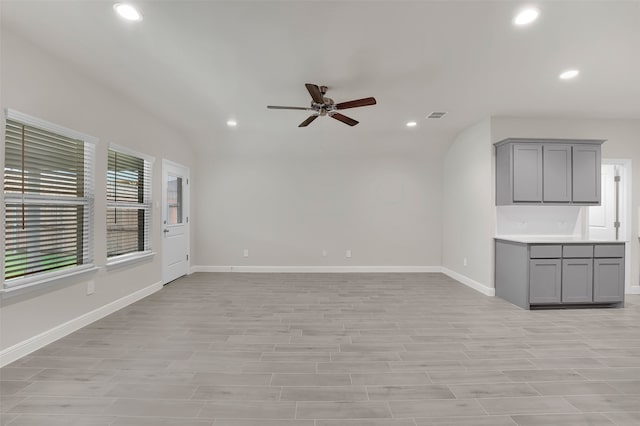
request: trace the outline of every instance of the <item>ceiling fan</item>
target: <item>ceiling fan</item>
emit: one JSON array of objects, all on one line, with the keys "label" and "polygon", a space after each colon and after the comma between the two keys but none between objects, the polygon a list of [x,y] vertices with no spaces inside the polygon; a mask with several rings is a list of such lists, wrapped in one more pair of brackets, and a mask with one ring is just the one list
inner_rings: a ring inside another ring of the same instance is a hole
[{"label": "ceiling fan", "polygon": [[371,97],[344,102],[336,103],[331,99],[324,96],[328,90],[328,86],[321,86],[307,83],[305,85],[312,99],[310,107],[273,106],[270,105],[266,108],[273,109],[306,110],[315,112],[301,123],[298,127],[306,127],[318,117],[327,115],[350,126],[358,125],[357,121],[336,111],[351,108],[373,105],[377,104],[375,98]]}]

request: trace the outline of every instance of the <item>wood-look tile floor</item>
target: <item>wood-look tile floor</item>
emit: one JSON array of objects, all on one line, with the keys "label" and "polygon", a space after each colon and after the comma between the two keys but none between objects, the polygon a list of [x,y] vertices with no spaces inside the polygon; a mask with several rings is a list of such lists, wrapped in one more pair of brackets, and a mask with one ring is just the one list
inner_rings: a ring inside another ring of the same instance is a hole
[{"label": "wood-look tile floor", "polygon": [[561,425],[640,425],[640,296],[628,297],[625,309],[593,309],[526,311],[497,298],[486,297],[440,274],[200,274],[182,278],[155,294],[70,335],[0,370],[1,425],[130,426],[328,426]]}]

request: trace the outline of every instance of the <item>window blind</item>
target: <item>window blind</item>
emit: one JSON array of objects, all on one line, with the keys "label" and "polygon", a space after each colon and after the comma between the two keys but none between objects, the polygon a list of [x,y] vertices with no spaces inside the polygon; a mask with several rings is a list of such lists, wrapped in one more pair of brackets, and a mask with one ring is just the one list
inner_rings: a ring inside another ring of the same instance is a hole
[{"label": "window blind", "polygon": [[88,264],[93,261],[93,170],[95,146],[91,143],[7,117],[5,130],[4,198],[5,208],[4,278],[6,287],[19,284],[19,279],[36,274]]},{"label": "window blind", "polygon": [[150,251],[151,247],[150,237],[151,217],[151,161],[141,156],[126,153],[112,147],[108,152],[107,191],[107,257],[113,257],[138,252]]}]

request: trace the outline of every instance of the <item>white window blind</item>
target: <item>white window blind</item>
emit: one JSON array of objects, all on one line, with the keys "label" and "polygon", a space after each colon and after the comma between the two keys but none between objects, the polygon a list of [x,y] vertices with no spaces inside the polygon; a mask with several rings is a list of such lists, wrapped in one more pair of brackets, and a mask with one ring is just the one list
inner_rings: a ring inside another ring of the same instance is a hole
[{"label": "white window blind", "polygon": [[81,138],[80,134],[19,114],[17,120],[8,112],[5,129],[4,201],[5,212],[4,281],[6,288],[22,284],[26,278],[44,273],[91,264],[93,260],[93,217],[95,144]]},{"label": "white window blind", "polygon": [[151,162],[148,157],[134,153],[112,146],[108,152],[107,189],[107,258],[112,258],[133,253],[146,252],[151,250],[150,232],[151,228]]}]

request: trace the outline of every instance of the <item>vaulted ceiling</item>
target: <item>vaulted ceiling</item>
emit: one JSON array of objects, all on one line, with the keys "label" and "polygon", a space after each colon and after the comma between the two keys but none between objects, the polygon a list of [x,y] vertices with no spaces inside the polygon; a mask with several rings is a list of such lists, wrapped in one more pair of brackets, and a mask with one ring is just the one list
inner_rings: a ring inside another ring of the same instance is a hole
[{"label": "vaulted ceiling", "polygon": [[[75,65],[154,114],[182,129],[203,150],[233,135],[231,131],[301,137],[321,134],[363,138],[385,134],[389,143],[411,131],[411,137],[427,141],[447,141],[465,127],[489,115],[640,119],[640,1],[539,1],[540,18],[528,27],[515,27],[511,20],[524,3],[513,1],[222,1],[131,1],[143,12],[144,20],[133,24],[117,17],[110,1],[1,1],[2,25]],[[353,128],[326,117],[301,130],[296,126],[309,115],[304,111],[267,111],[266,104],[307,106],[310,100],[303,83],[327,84],[329,96],[338,102],[375,95],[379,105],[347,111],[361,123]],[[558,74],[568,68],[579,68],[580,75],[572,81],[560,81]],[[442,120],[424,120],[431,111],[448,111]],[[237,119],[238,129],[227,129],[226,120]],[[405,128],[406,121],[418,121],[416,128]]]}]

